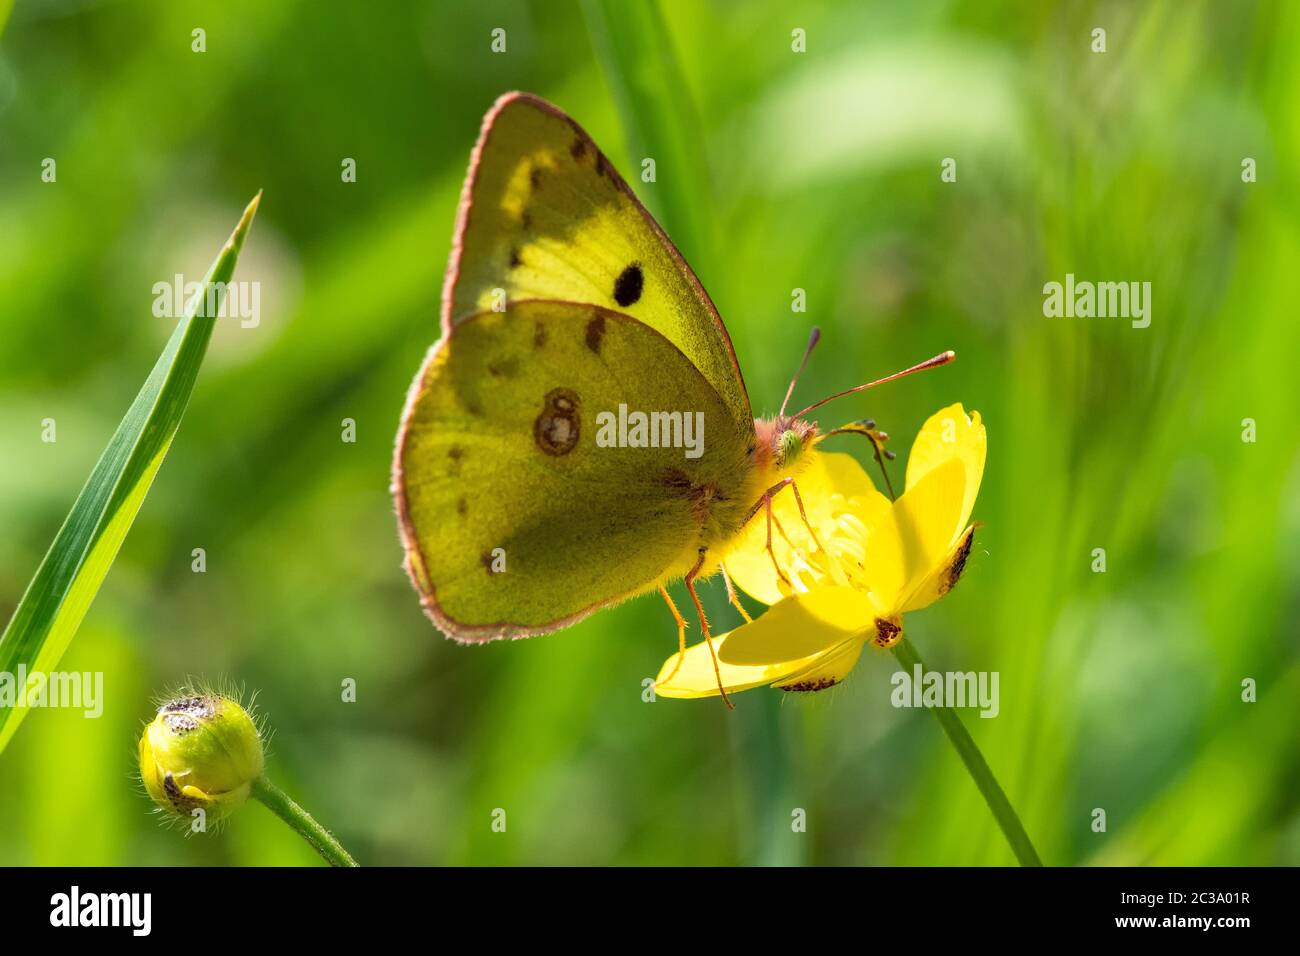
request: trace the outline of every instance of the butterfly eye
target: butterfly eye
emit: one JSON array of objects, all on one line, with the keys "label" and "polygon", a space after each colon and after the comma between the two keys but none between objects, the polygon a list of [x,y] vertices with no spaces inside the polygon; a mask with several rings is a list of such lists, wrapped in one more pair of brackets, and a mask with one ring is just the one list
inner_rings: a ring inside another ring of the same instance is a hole
[{"label": "butterfly eye", "polygon": [[779,456],[782,464],[787,464],[799,456],[803,446],[803,441],[796,431],[788,429],[782,432],[779,441]]}]

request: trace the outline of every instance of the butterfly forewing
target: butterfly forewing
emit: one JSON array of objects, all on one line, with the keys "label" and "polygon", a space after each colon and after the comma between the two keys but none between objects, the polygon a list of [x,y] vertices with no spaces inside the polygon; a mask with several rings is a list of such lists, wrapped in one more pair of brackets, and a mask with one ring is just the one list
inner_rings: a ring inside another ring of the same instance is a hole
[{"label": "butterfly forewing", "polygon": [[486,117],[466,185],[443,301],[444,330],[479,312],[526,299],[564,300],[601,306],[632,316],[662,334],[686,355],[720,397],[737,431],[753,430],[750,406],[728,334],[713,305],[689,266],[584,130],[557,108],[528,94],[512,93],[501,98]]}]

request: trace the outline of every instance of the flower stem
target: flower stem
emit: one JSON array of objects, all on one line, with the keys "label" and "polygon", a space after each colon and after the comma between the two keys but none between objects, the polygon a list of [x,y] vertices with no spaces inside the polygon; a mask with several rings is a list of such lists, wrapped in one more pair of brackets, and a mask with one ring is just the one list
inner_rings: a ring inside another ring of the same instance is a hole
[{"label": "flower stem", "polygon": [[273,784],[263,775],[253,782],[251,794],[298,833],[330,864],[337,867],[358,867],[357,863],[335,838],[303,808]]},{"label": "flower stem", "polygon": [[[1039,866],[1043,865],[1019,818],[977,746],[954,709],[943,706],[931,708],[937,719],[985,800],[1021,866]],[[927,669],[909,638],[894,646],[893,653],[900,664],[910,672],[919,664],[924,674]]]}]

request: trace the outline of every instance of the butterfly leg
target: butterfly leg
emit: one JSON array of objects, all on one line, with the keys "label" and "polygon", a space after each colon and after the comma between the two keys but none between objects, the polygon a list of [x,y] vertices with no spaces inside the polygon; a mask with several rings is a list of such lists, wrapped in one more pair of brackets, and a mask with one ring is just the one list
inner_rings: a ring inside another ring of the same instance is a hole
[{"label": "butterfly leg", "polygon": [[792,583],[779,565],[772,544],[772,535],[773,517],[770,493],[765,493],[762,500],[762,504],[766,511],[767,525],[766,548],[771,560],[774,569],[779,579],[785,583],[788,587],[793,588]]},{"label": "butterfly leg", "polygon": [[684,582],[697,611],[705,640],[711,657],[719,690],[723,701],[729,709],[734,710],[734,705],[730,700],[722,681],[718,659],[713,643],[708,622],[695,588],[695,580],[703,567],[707,551],[704,547],[699,549],[699,557],[695,565],[685,576]]},{"label": "butterfly leg", "polygon": [[[802,497],[799,492],[794,478],[787,477],[771,487],[764,494],[759,504],[749,514],[750,519],[760,506],[766,507],[768,514],[768,549],[771,554],[771,527],[772,523],[771,500],[774,496],[786,487],[790,487],[793,493],[802,519],[813,541],[819,550],[826,551],[808,518]],[[778,573],[784,581],[789,582],[778,568]],[[786,541],[794,546],[787,535]],[[773,561],[775,566],[775,555]]]},{"label": "butterfly leg", "polygon": [[[767,517],[767,538],[766,547],[777,575],[787,586],[793,587],[788,577],[779,566],[772,545],[772,529],[774,518],[771,504],[773,496],[788,486],[792,490],[802,519],[815,545],[822,551],[826,550],[808,518],[802,497],[793,478],[787,477],[767,490],[746,518],[746,523],[756,513],[759,507],[765,508]],[[781,532],[789,545],[794,546],[782,527]]]},{"label": "butterfly leg", "polygon": [[675,605],[665,587],[661,583],[659,590],[674,617],[678,629],[679,651],[675,665],[665,681],[671,681],[676,675],[685,656],[686,650],[686,641],[685,636],[686,622]]},{"label": "butterfly leg", "polygon": [[727,594],[728,600],[740,613],[747,623],[752,622],[752,618],[739,600],[729,575],[724,564],[719,564]]},{"label": "butterfly leg", "polygon": [[[772,537],[773,515],[771,507],[771,496],[774,491],[779,491],[784,485],[784,480],[762,494],[757,502],[749,511],[742,522],[742,526],[748,524],[760,509],[765,509],[767,522],[766,549],[772,562],[773,568],[779,579],[793,590],[793,585],[778,563],[772,545]],[[787,536],[787,543],[790,543]]]},{"label": "butterfly leg", "polygon": [[777,532],[778,532],[785,541],[787,545],[793,549],[796,546],[785,530],[779,518],[773,514],[772,519]]},{"label": "butterfly leg", "polygon": [[800,494],[794,479],[789,478],[789,485],[793,493],[802,519],[818,549],[826,554],[826,549],[821,543],[815,530],[811,524],[807,516],[803,500]]}]

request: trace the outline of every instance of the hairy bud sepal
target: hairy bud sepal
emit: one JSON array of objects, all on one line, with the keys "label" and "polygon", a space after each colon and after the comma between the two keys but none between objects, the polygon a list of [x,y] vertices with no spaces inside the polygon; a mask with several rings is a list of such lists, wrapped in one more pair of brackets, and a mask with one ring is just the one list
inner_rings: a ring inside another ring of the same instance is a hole
[{"label": "hairy bud sepal", "polygon": [[164,813],[178,817],[189,817],[200,808],[213,823],[230,815],[246,801],[254,784],[264,773],[264,750],[262,737],[250,713],[233,698],[212,692],[172,698],[161,705],[154,719],[146,726],[139,745],[139,769],[147,793]]}]

